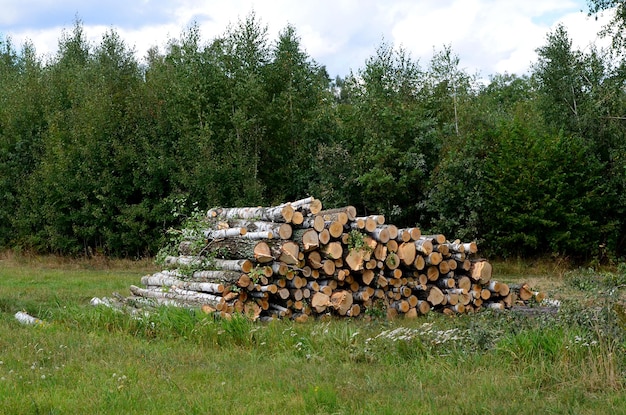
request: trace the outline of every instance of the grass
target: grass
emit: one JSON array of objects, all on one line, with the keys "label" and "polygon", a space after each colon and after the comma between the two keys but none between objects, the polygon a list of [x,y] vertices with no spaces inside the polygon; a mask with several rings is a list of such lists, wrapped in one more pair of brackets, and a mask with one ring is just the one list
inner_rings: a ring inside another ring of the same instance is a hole
[{"label": "grass", "polygon": [[[548,265],[524,267],[521,262],[493,264],[497,278],[509,282],[533,279],[533,285],[541,290],[572,293],[572,299],[558,316],[526,317],[518,314],[483,312],[476,315],[451,318],[432,313],[418,320],[343,320],[297,324],[285,320],[261,325],[244,319],[216,320],[197,311],[167,309],[139,318],[88,305],[93,296],[107,296],[116,291],[127,296],[129,284],[137,284],[142,275],[156,271],[152,263],[99,260],[83,261],[49,257],[15,257],[6,254],[0,258],[0,414],[8,414],[362,414],[447,414],[626,413],[626,396],[624,389],[626,335],[620,299],[603,296],[596,292],[623,280],[607,272],[599,284],[597,275],[587,277],[595,283],[583,284],[584,272],[554,276]],[[23,326],[13,318],[20,309],[46,320],[43,326]]]}]

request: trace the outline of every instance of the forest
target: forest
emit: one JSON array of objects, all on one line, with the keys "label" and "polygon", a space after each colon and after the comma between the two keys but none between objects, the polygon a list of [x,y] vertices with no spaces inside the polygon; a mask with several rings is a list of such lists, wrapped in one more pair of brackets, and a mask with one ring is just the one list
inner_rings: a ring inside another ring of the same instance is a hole
[{"label": "forest", "polygon": [[[626,254],[626,64],[622,28],[626,26],[618,14],[606,34],[614,39],[611,49],[574,49],[566,27],[560,26],[548,33],[529,74],[492,74],[486,83],[466,71],[450,45],[435,51],[430,62],[418,62],[404,49],[383,42],[358,70],[332,80],[323,65],[306,54],[295,27],[288,25],[272,40],[266,26],[252,13],[209,42],[201,41],[201,27],[193,25],[141,59],[112,28],[95,44],[88,43],[80,20],[60,37],[56,54],[44,61],[31,44],[13,45],[9,37],[0,36],[0,249],[67,255],[103,255],[132,258],[154,256],[166,239],[166,230],[179,225],[186,217],[213,207],[274,205],[312,195],[329,207],[354,205],[361,214],[381,214],[398,226],[419,226],[423,233],[442,233],[453,239],[477,240],[483,254],[502,258],[551,256],[589,263],[616,263]],[[596,12],[613,2],[596,1]]]}]

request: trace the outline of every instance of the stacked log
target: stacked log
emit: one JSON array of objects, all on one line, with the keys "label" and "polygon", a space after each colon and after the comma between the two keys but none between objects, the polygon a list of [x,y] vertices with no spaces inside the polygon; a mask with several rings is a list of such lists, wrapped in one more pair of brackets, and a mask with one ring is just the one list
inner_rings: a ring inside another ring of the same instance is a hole
[{"label": "stacked log", "polygon": [[177,255],[167,256],[163,262],[169,269],[142,278],[143,288],[131,285],[131,291],[136,298],[148,298],[157,303],[197,307],[227,316],[235,312],[244,313],[256,319],[290,318],[302,321],[308,318],[333,315],[349,317],[363,316],[370,310],[385,311],[389,317],[401,315],[411,318],[434,311],[450,314],[470,313],[485,309],[503,310],[541,295],[525,285],[515,287],[493,280],[491,263],[477,256],[476,242],[449,241],[444,235],[423,235],[417,227],[399,229],[391,224],[386,224],[383,215],[358,216],[353,206],[323,210],[320,200],[311,197],[271,207],[221,208],[208,210],[204,223],[203,241],[181,241]]}]

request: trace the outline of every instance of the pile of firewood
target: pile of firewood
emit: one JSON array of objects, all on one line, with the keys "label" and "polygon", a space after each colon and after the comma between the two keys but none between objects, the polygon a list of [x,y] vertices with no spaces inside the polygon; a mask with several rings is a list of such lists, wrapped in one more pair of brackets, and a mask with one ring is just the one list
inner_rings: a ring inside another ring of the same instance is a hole
[{"label": "pile of firewood", "polygon": [[141,278],[142,287],[130,286],[134,299],[156,303],[195,307],[226,316],[238,312],[260,319],[283,318],[305,320],[310,316],[338,315],[352,317],[383,312],[390,317],[398,315],[413,317],[435,311],[451,314],[474,312],[485,308],[504,309],[533,298],[541,302],[541,294],[534,292],[526,285],[512,286],[492,280],[492,268],[489,262],[476,256],[477,246],[475,242],[448,241],[444,235],[422,235],[419,228],[400,228],[386,223],[382,215],[358,216],[353,206],[324,210],[319,199],[310,198],[271,207],[210,209],[202,221],[202,232],[188,232],[188,237],[179,244],[177,255],[164,257],[165,270]]}]

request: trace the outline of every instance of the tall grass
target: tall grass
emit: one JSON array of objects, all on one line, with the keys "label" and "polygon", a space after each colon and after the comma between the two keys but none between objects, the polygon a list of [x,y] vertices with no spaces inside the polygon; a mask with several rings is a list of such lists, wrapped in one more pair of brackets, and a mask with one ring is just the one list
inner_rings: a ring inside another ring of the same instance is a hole
[{"label": "tall grass", "polygon": [[[13,414],[117,413],[132,414],[357,414],[590,413],[626,413],[624,329],[619,326],[608,331],[613,321],[607,304],[600,304],[600,312],[590,305],[572,304],[564,309],[564,314],[528,317],[519,314],[489,312],[451,318],[433,313],[416,320],[352,320],[310,321],[302,325],[283,320],[260,325],[243,318],[217,319],[196,310],[161,308],[146,314],[129,315],[106,308],[87,305],[91,296],[105,296],[116,290],[122,294],[144,274],[146,264],[118,267],[46,265],[44,260],[2,259],[0,273],[0,413]],[[24,308],[47,322],[42,326],[23,326],[12,317],[15,312]]]}]

